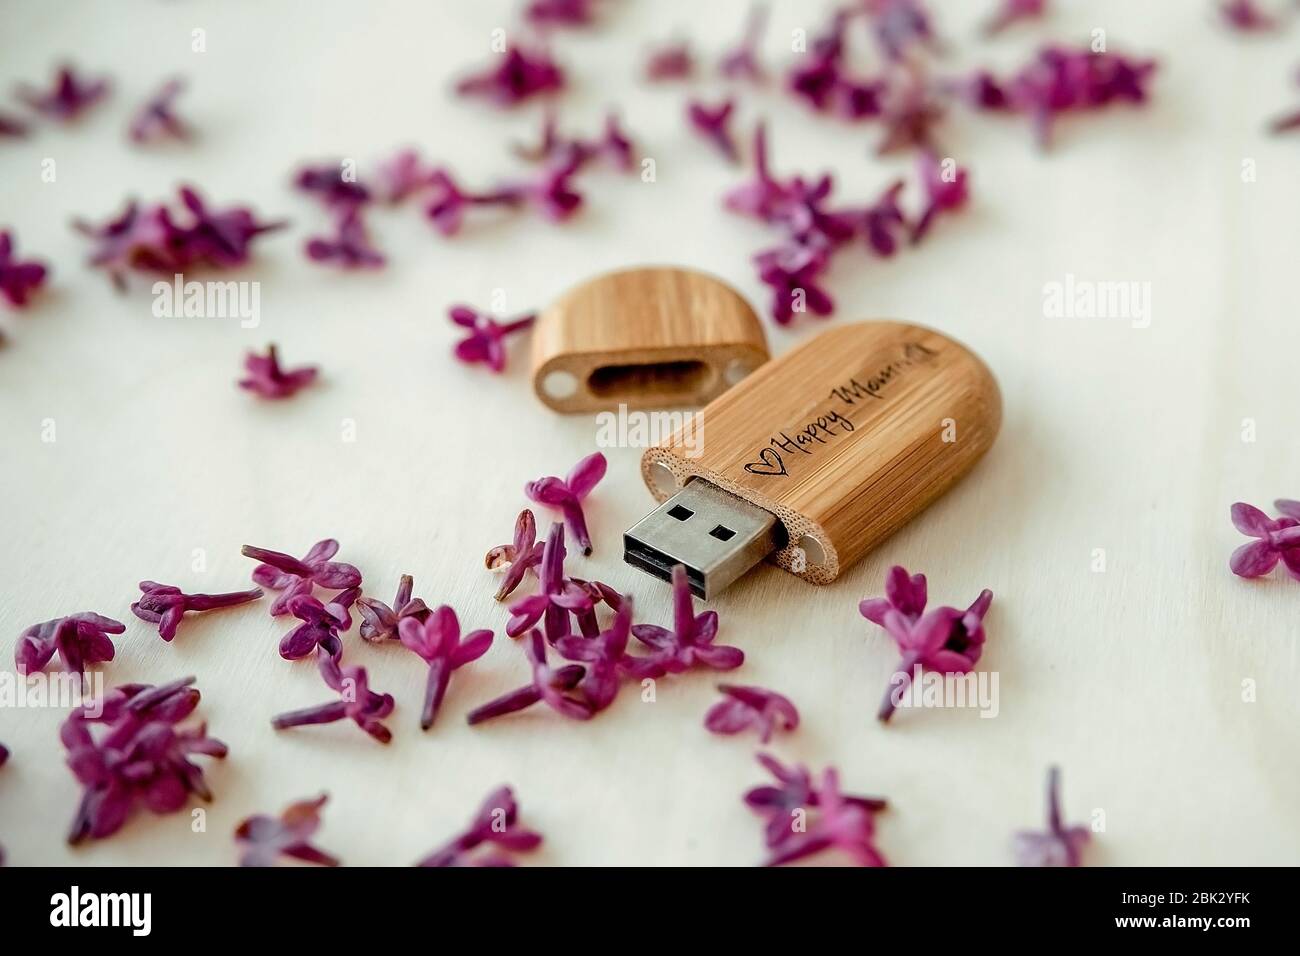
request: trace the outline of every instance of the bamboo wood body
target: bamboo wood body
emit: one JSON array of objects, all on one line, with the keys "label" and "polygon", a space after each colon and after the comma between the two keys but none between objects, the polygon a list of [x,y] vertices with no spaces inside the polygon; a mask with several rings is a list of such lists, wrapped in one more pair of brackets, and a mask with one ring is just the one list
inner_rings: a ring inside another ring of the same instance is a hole
[{"label": "bamboo wood body", "polygon": [[915,516],[971,469],[993,442],[1001,423],[1001,401],[996,381],[982,361],[962,345],[930,329],[888,320],[836,326],[765,366],[700,411],[695,434],[679,433],[642,456],[643,477],[658,500],[666,500],[692,477],[700,476],[778,516],[789,542],[769,559],[812,583],[825,584]]},{"label": "bamboo wood body", "polygon": [[739,293],[720,280],[706,274],[675,267],[650,267],[601,275],[568,291],[542,313],[533,332],[532,366],[535,392],[544,403],[559,412],[580,412],[616,409],[621,403],[633,409],[704,405],[768,360],[767,348],[760,320]]}]

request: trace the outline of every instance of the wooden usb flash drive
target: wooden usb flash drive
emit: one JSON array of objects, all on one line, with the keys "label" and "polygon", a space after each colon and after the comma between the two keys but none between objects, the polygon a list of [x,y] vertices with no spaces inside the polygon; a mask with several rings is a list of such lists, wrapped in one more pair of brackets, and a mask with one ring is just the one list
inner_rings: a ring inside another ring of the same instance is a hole
[{"label": "wooden usb flash drive", "polygon": [[533,375],[535,392],[542,401],[558,412],[584,412],[614,409],[621,404],[634,409],[704,405],[769,360],[762,326],[751,308],[735,290],[714,276],[677,267],[648,267],[605,274],[589,280],[566,292],[542,313],[533,332]]},{"label": "wooden usb flash drive", "polygon": [[981,360],[964,346],[931,329],[897,322],[877,321],[835,326],[749,376],[708,405],[676,435],[642,455],[642,475],[661,506],[624,534],[625,561],[665,579],[677,563],[685,566],[693,591],[704,598],[715,594],[763,558],[811,582],[824,585],[924,509],[972,468],[994,441],[1001,421],[1000,395],[995,379]]}]

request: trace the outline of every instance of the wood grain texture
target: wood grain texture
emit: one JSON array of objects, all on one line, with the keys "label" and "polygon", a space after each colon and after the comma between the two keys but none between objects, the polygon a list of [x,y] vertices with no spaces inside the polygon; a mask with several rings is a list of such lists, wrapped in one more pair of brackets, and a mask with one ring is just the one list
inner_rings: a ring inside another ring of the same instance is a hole
[{"label": "wood grain texture", "polygon": [[[533,386],[540,400],[560,412],[600,411],[624,405],[632,409],[703,405],[768,360],[768,351],[759,320],[744,298],[722,280],[694,270],[674,267],[649,267],[624,270],[591,278],[563,294],[541,314],[533,333]],[[548,377],[557,374],[572,376],[573,394],[561,396],[548,386]]]},{"label": "wood grain texture", "polygon": [[933,330],[899,322],[859,322],[830,329],[758,371],[702,410],[688,433],[679,433],[643,456],[643,476],[660,501],[672,491],[654,475],[657,465],[669,468],[679,487],[693,476],[701,476],[779,516],[790,542],[770,557],[775,564],[814,583],[825,584],[921,512],[974,466],[994,441],[1001,423],[1001,400],[996,381],[983,362],[967,348]]}]

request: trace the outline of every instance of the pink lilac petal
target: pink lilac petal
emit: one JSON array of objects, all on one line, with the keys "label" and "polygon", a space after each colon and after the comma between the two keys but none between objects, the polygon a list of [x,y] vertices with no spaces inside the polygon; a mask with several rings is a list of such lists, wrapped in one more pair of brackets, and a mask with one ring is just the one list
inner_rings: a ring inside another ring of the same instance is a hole
[{"label": "pink lilac petal", "polygon": [[460,95],[482,97],[495,106],[508,108],[539,95],[549,94],[564,88],[566,82],[563,69],[542,49],[528,49],[512,44],[502,53],[497,55],[499,62],[458,82],[455,89]]},{"label": "pink lilac petal", "polygon": [[729,161],[735,163],[740,161],[739,149],[728,126],[735,108],[735,100],[727,99],[714,107],[695,100],[687,102],[687,118],[693,129],[716,148]]},{"label": "pink lilac petal", "polygon": [[141,106],[132,119],[128,130],[130,138],[138,144],[168,139],[185,140],[192,138],[192,129],[176,114],[174,104],[176,99],[185,89],[185,82],[179,78],[169,80]]},{"label": "pink lilac petal", "polygon": [[493,632],[485,629],[471,631],[462,638],[458,619],[453,609],[444,605],[433,611],[422,621],[407,617],[399,623],[399,639],[404,646],[419,656],[428,666],[425,698],[421,713],[421,729],[427,731],[432,725],[455,670],[480,658],[489,648],[493,640]]},{"label": "pink lilac petal", "polygon": [[736,45],[722,55],[719,65],[719,72],[730,80],[744,79],[757,82],[765,79],[765,72],[758,58],[758,48],[766,28],[769,15],[769,9],[767,3],[755,3],[751,7],[745,21],[742,34]]},{"label": "pink lilac petal", "polygon": [[371,597],[359,597],[356,602],[356,608],[362,620],[359,630],[360,637],[371,643],[380,643],[399,640],[399,628],[402,621],[408,618],[422,622],[432,613],[422,599],[413,597],[413,577],[407,573],[400,577],[395,597],[391,606]]},{"label": "pink lilac petal", "polygon": [[447,311],[452,323],[468,330],[467,335],[454,346],[453,353],[458,360],[466,364],[484,364],[493,372],[499,374],[505,371],[507,359],[507,342],[510,337],[531,329],[536,320],[536,313],[530,313],[500,323],[490,315],[465,305],[454,305]]},{"label": "pink lilac petal", "polygon": [[417,865],[421,867],[457,867],[514,866],[513,853],[528,852],[537,848],[543,841],[542,835],[519,824],[519,809],[511,788],[503,785],[491,792],[483,802],[468,827],[445,844],[423,858]]},{"label": "pink lilac petal", "polygon": [[497,601],[505,600],[523,581],[529,570],[536,570],[542,562],[544,544],[536,540],[536,527],[535,518],[531,510],[523,509],[517,519],[512,543],[494,547],[485,556],[485,565],[488,570],[502,572],[502,580],[495,595]]},{"label": "pink lilac petal", "polygon": [[524,636],[524,644],[532,672],[532,682],[476,708],[467,715],[467,722],[472,725],[520,711],[541,701],[564,717],[577,720],[587,720],[594,714],[591,705],[575,693],[575,689],[585,676],[586,670],[583,666],[574,664],[552,668],[547,661],[546,642],[540,631],[533,629]]},{"label": "pink lilac petal", "polygon": [[35,260],[21,260],[16,256],[13,232],[6,230],[0,230],[0,293],[14,308],[22,308],[29,304],[32,297],[44,284],[48,275],[48,268],[42,263]]},{"label": "pink lilac petal", "polygon": [[125,624],[92,612],[80,612],[28,627],[21,633],[15,649],[15,662],[18,672],[25,675],[43,671],[55,654],[59,655],[63,670],[82,675],[88,665],[110,661],[115,657],[115,649],[110,636],[125,633]]},{"label": "pink lilac petal", "polygon": [[631,625],[633,602],[629,596],[620,600],[612,627],[592,637],[571,635],[558,639],[553,646],[564,659],[586,664],[586,673],[575,688],[583,697],[593,713],[606,709],[613,703],[621,686]]},{"label": "pink lilac petal", "polygon": [[103,100],[109,93],[110,85],[106,79],[88,80],[78,75],[72,67],[64,66],[59,68],[56,74],[53,87],[46,92],[24,84],[20,85],[17,91],[18,98],[34,111],[47,118],[62,123],[72,121]]},{"label": "pink lilac petal", "polygon": [[161,638],[169,643],[173,639],[186,612],[199,613],[215,609],[235,606],[257,600],[265,594],[261,588],[213,595],[200,593],[186,594],[176,587],[143,580],[139,585],[142,594],[140,599],[131,605],[131,610],[138,618],[158,625]]},{"label": "pink lilac petal", "polygon": [[752,728],[759,732],[760,742],[766,745],[777,730],[792,731],[798,727],[799,715],[796,706],[785,696],[761,687],[719,684],[718,689],[725,699],[713,705],[705,716],[704,725],[712,734],[733,735]]},{"label": "pink lilac petal", "polygon": [[606,474],[607,462],[602,452],[596,452],[578,461],[565,479],[549,476],[525,484],[525,494],[533,501],[556,508],[562,513],[566,524],[585,555],[590,555],[593,548],[581,503]]},{"label": "pink lilac petal", "polygon": [[1060,802],[1060,770],[1054,766],[1049,769],[1047,785],[1047,831],[1022,831],[1015,834],[1014,843],[1015,853],[1018,865],[1028,867],[1077,867],[1082,865],[1082,853],[1091,836],[1090,830],[1083,826],[1068,826],[1064,825]]},{"label": "pink lilac petal", "polygon": [[667,673],[680,673],[700,665],[719,670],[735,669],[744,663],[744,653],[738,648],[714,643],[718,627],[718,613],[710,609],[697,616],[694,612],[692,593],[684,566],[678,564],[672,570],[673,625],[672,629],[648,624],[634,625],[631,632],[636,639],[650,648],[650,654],[637,660],[633,675],[639,678],[662,676]]},{"label": "pink lilac petal", "polygon": [[275,400],[288,398],[315,381],[320,371],[316,366],[305,366],[293,369],[285,369],[280,366],[277,346],[270,344],[265,355],[249,352],[245,359],[246,377],[238,382],[239,387],[252,392],[261,398]]},{"label": "pink lilac petal", "polygon": [[354,207],[347,209],[335,218],[335,233],[331,236],[309,238],[304,248],[307,256],[313,261],[335,265],[346,270],[383,268],[386,261],[385,256],[373,246],[364,222],[358,209]]},{"label": "pink lilac petal", "polygon": [[674,41],[653,49],[648,56],[644,68],[645,78],[652,82],[683,80],[692,76],[695,69],[695,62],[689,44],[684,41]]},{"label": "pink lilac petal", "polygon": [[311,841],[321,825],[321,811],[328,799],[325,793],[316,798],[292,803],[278,816],[259,814],[244,819],[235,830],[235,840],[240,849],[239,866],[273,867],[282,856],[312,864],[332,867],[340,864],[339,859],[315,846]]}]

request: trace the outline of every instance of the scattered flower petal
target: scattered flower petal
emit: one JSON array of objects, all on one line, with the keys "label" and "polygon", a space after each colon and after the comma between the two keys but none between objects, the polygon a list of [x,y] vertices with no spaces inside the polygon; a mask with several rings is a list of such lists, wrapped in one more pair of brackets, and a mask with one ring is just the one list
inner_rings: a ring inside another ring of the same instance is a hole
[{"label": "scattered flower petal", "polygon": [[1272,32],[1282,24],[1277,17],[1260,9],[1256,0],[1221,0],[1218,7],[1221,18],[1228,27],[1239,32]]},{"label": "scattered flower petal", "polygon": [[1049,769],[1047,789],[1047,812],[1048,828],[1046,832],[1023,831],[1016,834],[1014,840],[1016,857],[1019,865],[1029,867],[1077,867],[1082,865],[1082,852],[1091,835],[1089,829],[1083,826],[1068,827],[1063,824],[1059,796],[1060,771],[1054,766]]},{"label": "scattered flower petal", "polygon": [[454,324],[469,330],[465,338],[459,341],[454,348],[454,355],[462,362],[469,364],[485,363],[492,372],[502,373],[506,366],[506,339],[510,336],[531,328],[536,321],[536,313],[531,313],[503,322],[498,322],[491,316],[464,305],[455,305],[448,310],[448,314]]},{"label": "scattered flower petal", "polygon": [[22,308],[28,304],[32,296],[44,283],[48,274],[47,267],[41,262],[34,260],[23,261],[18,259],[14,250],[13,233],[7,230],[0,230],[0,293],[13,307]]},{"label": "scattered flower petal", "polygon": [[542,50],[531,50],[511,44],[504,52],[498,55],[501,59],[500,63],[461,80],[455,88],[460,95],[481,96],[498,107],[510,107],[538,95],[554,92],[565,87],[565,77],[562,69]]},{"label": "scattered flower petal", "polygon": [[719,684],[718,689],[726,698],[713,705],[705,715],[704,725],[710,732],[722,735],[735,735],[751,728],[759,730],[761,744],[767,745],[776,730],[792,731],[798,727],[799,715],[795,705],[783,695],[760,687]]},{"label": "scattered flower petal", "polygon": [[141,599],[131,605],[132,612],[140,619],[159,625],[159,633],[163,640],[169,642],[174,638],[185,612],[203,612],[215,609],[240,605],[259,599],[264,593],[261,588],[212,595],[183,593],[179,588],[150,581],[142,581],[139,585],[142,594]]},{"label": "scattered flower petal", "polygon": [[1041,19],[1047,10],[1047,0],[999,0],[1000,5],[993,15],[984,25],[984,33],[988,36],[996,35],[1016,24],[1029,20]]},{"label": "scattered flower petal", "polygon": [[531,510],[525,508],[518,516],[512,543],[494,547],[485,555],[485,565],[489,570],[504,571],[495,599],[501,601],[511,594],[523,581],[528,571],[537,568],[542,562],[544,545],[536,540],[536,527],[535,518]]},{"label": "scattered flower petal", "polygon": [[89,80],[77,75],[73,67],[65,66],[58,69],[53,86],[49,91],[42,91],[25,84],[19,85],[17,97],[36,112],[49,119],[62,123],[71,121],[105,98],[109,91],[109,82],[104,79]]},{"label": "scattered flower petal", "polygon": [[315,261],[335,264],[345,269],[378,268],[385,264],[385,256],[372,245],[366,228],[358,209],[353,206],[335,219],[336,233],[330,237],[311,237],[306,244],[305,250],[308,257]]},{"label": "scattered flower petal", "polygon": [[765,79],[765,72],[759,60],[758,49],[768,21],[769,9],[767,3],[756,3],[751,6],[746,18],[741,38],[737,44],[722,56],[719,66],[721,74],[730,79],[745,79],[756,82]]},{"label": "scattered flower petal", "polygon": [[146,101],[132,119],[129,128],[130,139],[138,143],[152,142],[168,138],[187,141],[192,135],[190,127],[175,113],[174,102],[185,89],[185,83],[179,79],[173,79],[166,82],[156,94]]},{"label": "scattered flower petal", "polygon": [[429,665],[425,699],[421,713],[421,729],[426,731],[432,726],[454,670],[478,659],[490,648],[494,632],[485,629],[475,630],[461,637],[459,621],[453,609],[444,605],[433,611],[422,621],[408,617],[399,622],[399,635],[402,644],[420,657]]},{"label": "scattered flower petal", "polygon": [[309,593],[298,593],[287,602],[287,611],[302,622],[282,638],[278,651],[285,660],[298,660],[306,657],[320,649],[337,660],[342,652],[340,633],[349,630],[352,624],[351,609],[360,594],[360,587],[354,587],[340,592],[325,604]]},{"label": "scattered flower petal", "polygon": [[564,525],[557,522],[552,525],[543,549],[538,574],[540,588],[538,593],[523,599],[510,606],[511,617],[506,626],[506,633],[512,637],[519,637],[542,620],[547,642],[552,644],[571,633],[569,618],[570,612],[584,612],[590,609],[593,601],[589,589],[564,576],[564,561],[566,554]]},{"label": "scattered flower petal", "polygon": [[1230,559],[1230,568],[1237,575],[1249,578],[1257,577],[1270,573],[1280,560],[1288,574],[1300,581],[1300,508],[1295,501],[1280,499],[1274,505],[1282,513],[1278,519],[1271,519],[1260,509],[1243,502],[1234,503],[1230,510],[1231,521],[1238,531],[1257,540],[1236,548]]},{"label": "scattered flower petal", "polygon": [[[507,852],[529,852],[541,844],[543,836],[518,824],[518,806],[509,786],[502,786],[488,795],[468,828],[456,837],[421,860],[418,865],[422,867],[499,866],[514,866],[514,860]],[[486,852],[473,852],[482,847],[490,847]]]},{"label": "scattered flower petal", "polygon": [[339,541],[329,538],[317,541],[301,560],[287,554],[247,545],[241,547],[241,554],[261,562],[252,573],[252,580],[266,589],[283,592],[269,610],[273,617],[289,613],[288,605],[290,600],[302,593],[310,594],[313,585],[339,591],[359,587],[362,582],[361,572],[353,565],[329,560],[339,551]]},{"label": "scattered flower petal", "polygon": [[412,598],[413,580],[412,575],[402,575],[394,600],[391,606],[372,598],[362,597],[357,600],[357,609],[362,619],[359,631],[361,637],[373,644],[399,639],[399,626],[402,620],[409,618],[422,622],[432,613],[421,598]]},{"label": "scattered flower petal", "polygon": [[92,612],[81,612],[28,627],[19,638],[15,651],[15,662],[18,673],[26,675],[43,671],[56,652],[60,655],[62,669],[69,673],[84,674],[87,665],[114,660],[115,649],[110,636],[125,633],[125,624]]},{"label": "scattered flower petal", "polygon": [[651,50],[644,67],[644,75],[650,82],[658,82],[687,79],[693,75],[695,67],[694,58],[689,45],[684,41],[674,41]]},{"label": "scattered flower petal", "polygon": [[593,637],[570,635],[558,639],[554,645],[558,653],[566,659],[586,664],[586,673],[576,687],[594,713],[605,709],[612,704],[619,691],[629,658],[626,652],[632,620],[632,598],[626,597],[620,601],[612,627]]},{"label": "scattered flower petal", "polygon": [[339,859],[315,846],[310,841],[320,827],[321,810],[329,798],[325,793],[316,798],[292,803],[278,817],[259,814],[244,819],[235,830],[235,839],[241,850],[239,866],[256,867],[274,866],[282,855],[313,864],[332,867],[340,864]]},{"label": "scattered flower petal", "polygon": [[919,173],[926,196],[926,206],[912,227],[911,242],[916,245],[923,239],[939,215],[955,212],[965,207],[969,199],[968,170],[959,166],[950,158],[941,159],[927,152],[923,153],[919,161]]},{"label": "scattered flower petal", "polygon": [[473,725],[522,710],[542,701],[563,716],[578,720],[588,720],[594,712],[587,701],[575,695],[575,689],[585,676],[586,668],[573,664],[552,668],[547,661],[546,642],[539,630],[528,631],[524,641],[532,672],[532,681],[527,685],[493,700],[471,711],[467,717],[467,723]]},{"label": "scattered flower petal", "polygon": [[244,360],[248,377],[239,381],[239,386],[267,399],[281,399],[290,397],[302,388],[316,380],[319,370],[316,366],[306,366],[294,369],[282,369],[280,365],[276,345],[270,344],[264,357],[250,351]]},{"label": "scattered flower petal", "polygon": [[374,739],[384,744],[391,742],[391,732],[381,721],[393,711],[395,704],[392,695],[379,693],[369,689],[367,671],[362,667],[342,667],[338,657],[328,648],[323,645],[317,655],[319,670],[326,684],[341,696],[338,701],[277,715],[272,720],[272,726],[277,730],[307,725],[323,724],[349,718]]},{"label": "scattered flower petal", "polygon": [[532,501],[559,509],[563,515],[566,524],[586,556],[592,554],[592,544],[588,531],[581,503],[605,475],[607,462],[602,452],[596,452],[579,461],[564,480],[551,475],[525,484],[525,493]]},{"label": "scattered flower petal", "polygon": [[694,130],[710,142],[731,162],[738,162],[740,157],[736,143],[728,127],[735,105],[734,99],[728,99],[715,107],[693,100],[687,104],[687,117]]},{"label": "scattered flower petal", "polygon": [[425,165],[418,151],[414,149],[404,149],[378,165],[372,178],[376,199],[387,204],[398,204],[431,188],[434,184],[437,171]]},{"label": "scattered flower petal", "polygon": [[672,629],[646,624],[632,626],[632,634],[651,649],[651,654],[639,660],[632,673],[637,677],[659,677],[666,673],[680,673],[700,664],[720,671],[735,669],[743,664],[745,654],[738,648],[714,643],[718,626],[718,613],[712,609],[695,616],[692,594],[684,565],[676,565],[672,572],[674,623]]},{"label": "scattered flower petal", "polygon": [[301,168],[294,178],[294,185],[298,190],[316,198],[328,208],[344,210],[354,209],[369,202],[371,198],[370,190],[357,180],[354,168],[350,161],[334,161]]}]

